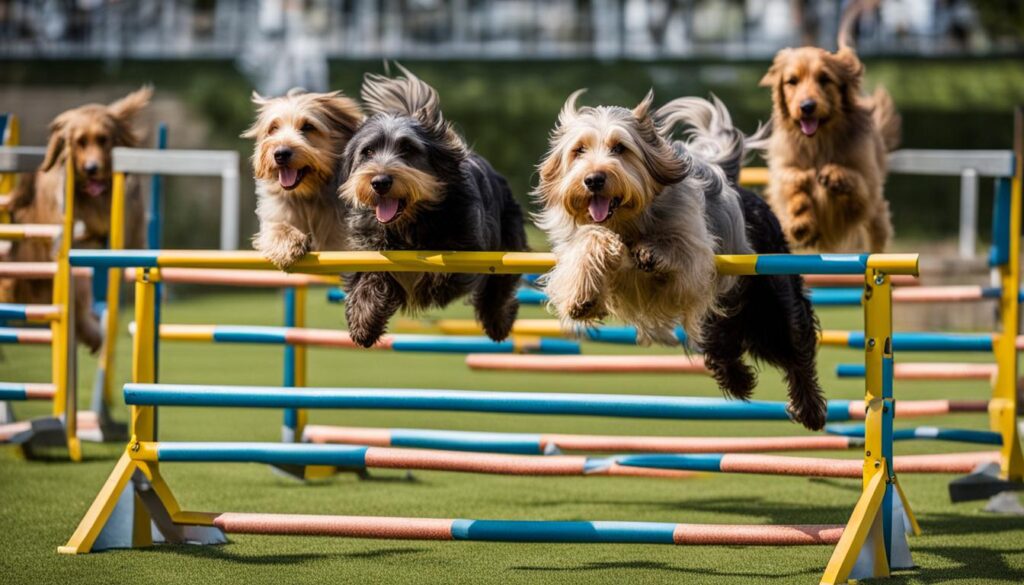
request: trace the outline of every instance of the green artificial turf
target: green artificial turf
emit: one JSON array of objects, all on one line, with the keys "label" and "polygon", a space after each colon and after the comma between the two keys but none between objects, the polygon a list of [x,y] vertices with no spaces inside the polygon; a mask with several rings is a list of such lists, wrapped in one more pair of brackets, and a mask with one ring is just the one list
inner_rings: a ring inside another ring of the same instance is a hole
[{"label": "green artificial turf", "polygon": [[[831,547],[689,547],[626,545],[572,545],[409,542],[234,535],[225,547],[159,546],[152,549],[71,556],[57,555],[100,487],[123,446],[86,444],[84,463],[66,463],[58,450],[47,461],[23,461],[12,448],[0,448],[0,583],[380,583],[584,582],[593,583],[816,583],[831,553]],[[526,478],[417,471],[410,481],[401,472],[374,472],[368,481],[345,475],[307,486],[276,475],[261,465],[164,464],[164,474],[182,505],[191,510],[512,519],[615,520],[703,523],[845,523],[860,489],[858,481],[726,475],[679,480],[592,477]],[[715,396],[719,393],[710,380],[697,376],[473,373],[459,356],[312,349],[309,385],[518,390]],[[904,476],[902,480],[926,534],[910,539],[917,569],[898,574],[895,583],[1019,583],[1024,581],[1024,518],[992,516],[981,511],[981,503],[950,505],[945,487],[951,476]],[[785,435],[805,432],[793,424],[774,422],[698,422],[424,412],[325,411],[312,413],[312,422],[370,426],[537,432],[685,435]],[[280,347],[165,343],[161,355],[162,382],[280,385]],[[167,440],[277,441],[280,436],[281,412],[231,409],[164,408],[160,413],[160,437]],[[226,293],[171,300],[165,311],[165,322],[279,325],[283,309],[278,292]],[[5,346],[0,367],[1,380],[38,381],[48,380],[48,352],[41,348]],[[988,392],[985,382],[923,383],[896,383],[897,398],[983,398]],[[862,360],[858,351],[825,348],[818,362],[830,398],[861,398],[861,381],[834,379],[834,364]],[[310,298],[309,326],[342,327],[342,310],[315,291]],[[862,328],[857,309],[820,310],[825,328]],[[973,414],[901,423],[987,429],[986,416]],[[897,453],[975,450],[977,446],[902,441]],[[777,372],[765,370],[756,398],[782,400],[785,394]],[[81,353],[81,404],[87,404],[94,359]],[[117,381],[124,382],[130,370],[130,344],[123,338],[118,348]],[[672,352],[587,344],[585,353]],[[19,417],[45,413],[45,404],[18,405]],[[923,356],[903,353],[896,360],[960,359],[965,356]],[[468,317],[471,310],[457,305],[444,316]],[[523,317],[542,317],[540,309],[528,308]],[[857,458],[861,454],[848,451],[835,456]]]}]

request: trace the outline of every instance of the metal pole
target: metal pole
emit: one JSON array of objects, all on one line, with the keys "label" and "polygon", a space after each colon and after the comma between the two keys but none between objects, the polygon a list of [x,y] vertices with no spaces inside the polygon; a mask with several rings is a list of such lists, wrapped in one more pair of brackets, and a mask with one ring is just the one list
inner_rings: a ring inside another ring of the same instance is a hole
[{"label": "metal pole", "polygon": [[969,259],[974,257],[976,248],[977,234],[978,190],[978,172],[974,169],[965,169],[961,174],[960,209],[959,244],[959,256],[963,259]]}]

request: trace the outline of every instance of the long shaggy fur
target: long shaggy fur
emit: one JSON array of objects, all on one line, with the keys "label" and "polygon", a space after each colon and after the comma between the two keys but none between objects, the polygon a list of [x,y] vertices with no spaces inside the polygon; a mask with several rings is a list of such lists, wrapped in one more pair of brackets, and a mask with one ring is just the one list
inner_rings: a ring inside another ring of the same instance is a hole
[{"label": "long shaggy fur", "polygon": [[[151,87],[144,87],[108,105],[89,104],[60,113],[50,124],[47,150],[42,165],[32,178],[20,185],[13,202],[12,216],[15,223],[61,224],[63,219],[64,180],[67,157],[71,157],[74,173],[75,192],[74,211],[76,227],[73,246],[77,248],[105,248],[111,229],[112,148],[120,146],[133,147],[140,141],[134,126],[135,119],[148,104],[152,94]],[[138,178],[128,176],[125,185],[125,248],[144,248],[145,212]],[[86,278],[76,282],[76,332],[78,339],[95,351],[103,341],[98,318],[92,312],[91,286]],[[18,280],[4,284],[5,295],[19,303],[50,303],[52,299],[52,282],[44,280]],[[20,262],[53,260],[53,249],[47,242],[21,241],[12,246],[11,259]]]},{"label": "long shaggy fur", "polygon": [[284,97],[268,99],[253,93],[253,101],[258,107],[257,120],[242,136],[256,139],[252,161],[257,187],[257,213],[260,223],[259,231],[253,238],[253,247],[281,268],[286,268],[310,251],[343,249],[347,243],[346,207],[336,196],[340,181],[338,169],[344,148],[363,117],[358,105],[340,92],[310,93],[294,88]]},{"label": "long shaggy fur", "polygon": [[[735,185],[744,152],[744,136],[733,128],[724,105],[695,98],[679,98],[651,114],[651,94],[633,110],[616,107],[575,107],[579,92],[569,97],[552,134],[550,151],[540,166],[540,181],[534,195],[543,208],[536,219],[551,241],[559,263],[543,280],[553,309],[568,327],[587,327],[609,314],[638,327],[638,342],[677,345],[674,328],[681,323],[693,341],[703,346],[707,363],[720,387],[731,396],[748,400],[757,381],[752,369],[742,361],[744,352],[782,368],[789,382],[791,411],[795,419],[814,430],[824,426],[825,405],[815,372],[816,320],[803,294],[801,277],[754,277],[741,279],[717,275],[714,254],[788,253],[781,229],[768,207],[753,194],[736,192]],[[673,140],[673,129],[682,124],[692,126],[685,140]],[[603,187],[594,189],[592,180],[597,175],[604,177]]]},{"label": "long shaggy fur", "polygon": [[[781,221],[789,242],[797,249],[830,252],[852,250],[884,251],[892,235],[889,206],[882,193],[887,170],[886,155],[899,143],[900,121],[890,96],[882,87],[871,97],[861,95],[860,87],[864,68],[851,47],[843,46],[835,53],[812,47],[780,50],[760,84],[773,90],[772,136],[766,142],[770,181],[767,188],[768,200]],[[812,102],[816,105],[809,115],[801,110],[801,104]]]},{"label": "long shaggy fur", "polygon": [[[352,206],[349,221],[351,249],[362,250],[418,249],[425,250],[490,250],[523,251],[527,249],[522,213],[506,182],[486,160],[472,152],[444,118],[436,91],[401,66],[402,77],[366,76],[361,95],[370,116],[348,143],[343,159],[344,182],[339,190],[340,197]],[[431,307],[443,307],[467,293],[487,336],[500,341],[508,336],[519,309],[514,295],[518,280],[514,275],[429,274],[413,273],[356,273],[347,280],[346,312],[351,338],[364,347],[372,346],[385,331],[389,318],[401,308],[412,312]]]}]

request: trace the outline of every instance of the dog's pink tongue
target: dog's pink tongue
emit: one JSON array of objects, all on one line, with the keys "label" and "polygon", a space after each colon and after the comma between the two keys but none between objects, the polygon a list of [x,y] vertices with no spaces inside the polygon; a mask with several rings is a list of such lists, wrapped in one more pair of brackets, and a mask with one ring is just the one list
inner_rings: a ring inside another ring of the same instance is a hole
[{"label": "dog's pink tongue", "polygon": [[85,185],[85,189],[86,193],[93,197],[98,197],[104,193],[106,189],[106,185],[103,181],[93,180],[88,180]]},{"label": "dog's pink tongue", "polygon": [[279,181],[282,187],[288,188],[292,187],[296,183],[298,172],[298,170],[286,167],[279,167]]},{"label": "dog's pink tongue", "polygon": [[589,211],[590,215],[594,221],[599,223],[604,221],[609,216],[611,197],[596,195],[591,198],[589,205]]},{"label": "dog's pink tongue", "polygon": [[819,124],[819,119],[815,118],[801,118],[800,121],[801,130],[806,136],[810,136],[814,135],[818,128]]},{"label": "dog's pink tongue", "polygon": [[396,198],[383,196],[378,198],[378,201],[376,207],[376,217],[380,223],[385,223],[390,222],[397,215],[399,207],[399,200]]}]

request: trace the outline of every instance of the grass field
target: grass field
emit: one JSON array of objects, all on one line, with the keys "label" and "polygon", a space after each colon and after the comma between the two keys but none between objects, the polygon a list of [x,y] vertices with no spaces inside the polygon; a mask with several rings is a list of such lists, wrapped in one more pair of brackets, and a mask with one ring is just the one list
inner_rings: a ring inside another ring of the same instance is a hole
[{"label": "grass field", "polygon": [[[569,545],[403,542],[286,537],[235,536],[229,545],[214,547],[162,546],[151,550],[117,551],[74,557],[56,555],[56,547],[66,541],[112,467],[122,446],[85,444],[85,462],[24,461],[11,449],[0,449],[0,582],[6,583],[356,583],[535,583],[539,582],[640,583],[682,582],[708,584],[817,582],[832,547],[769,548]],[[375,472],[371,481],[344,474],[316,485],[300,485],[258,465],[165,464],[162,469],[183,506],[195,510],[478,518],[626,520],[704,523],[845,523],[859,491],[858,481],[718,475],[688,480],[613,478],[522,478],[418,471],[410,482],[400,473]],[[550,375],[468,372],[461,356],[397,354],[313,349],[310,356],[310,385],[598,392],[713,396],[719,393],[710,380],[699,377]],[[981,504],[950,505],[945,488],[950,476],[907,476],[902,479],[926,534],[910,540],[917,569],[897,574],[894,583],[1024,583],[1024,517],[996,517],[980,511]],[[577,417],[539,417],[455,413],[334,411],[312,413],[312,422],[354,425],[543,432],[685,435],[779,435],[804,432],[788,423],[678,422]],[[161,355],[161,381],[277,385],[281,380],[281,348],[165,343]],[[168,440],[279,440],[280,411],[168,408],[160,410],[161,438]],[[165,322],[279,325],[282,305],[278,293],[225,293],[173,300],[165,311]],[[38,381],[48,379],[48,353],[45,349],[7,346],[0,367],[1,380]],[[987,383],[897,383],[897,399],[985,397]],[[819,355],[822,377],[830,398],[859,398],[864,393],[859,381],[838,381],[832,374],[836,363],[862,360],[853,350],[826,349]],[[342,326],[342,310],[311,294],[310,326]],[[859,310],[822,310],[824,327],[861,329]],[[765,371],[757,398],[780,399],[785,395],[777,373]],[[916,422],[982,429],[988,424],[980,414]],[[902,442],[898,454],[974,448],[950,444]],[[81,355],[82,404],[87,404],[94,359]],[[123,338],[118,349],[118,381],[128,380],[130,344]],[[586,353],[621,353],[628,348],[586,345]],[[44,405],[18,405],[19,416],[43,413]],[[449,309],[448,316],[469,316],[468,307]],[[903,353],[896,360],[918,360],[925,356]],[[539,309],[528,309],[523,316],[541,316]],[[857,459],[857,451],[837,455]]]}]

